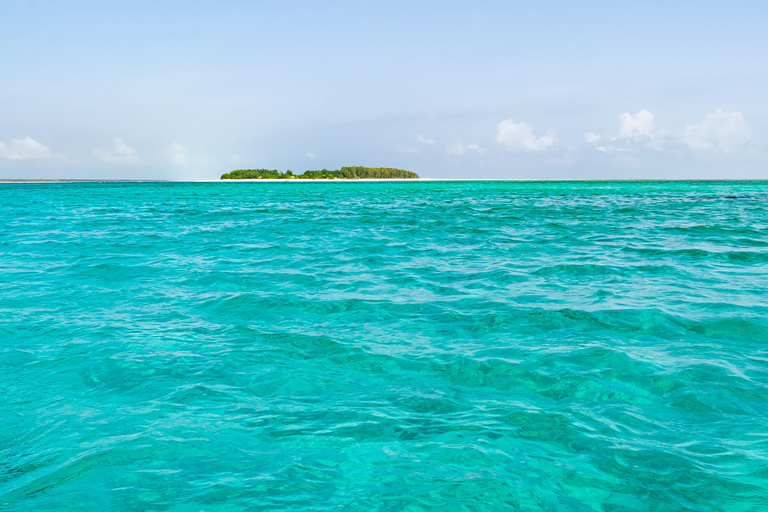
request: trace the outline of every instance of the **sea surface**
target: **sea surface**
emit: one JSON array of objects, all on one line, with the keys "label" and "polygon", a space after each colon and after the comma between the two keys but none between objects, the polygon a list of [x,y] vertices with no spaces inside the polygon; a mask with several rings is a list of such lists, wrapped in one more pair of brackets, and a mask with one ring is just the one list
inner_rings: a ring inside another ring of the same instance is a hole
[{"label": "sea surface", "polygon": [[0,509],[11,511],[608,511],[768,511],[768,182],[326,182],[322,183],[134,183],[0,184]]}]

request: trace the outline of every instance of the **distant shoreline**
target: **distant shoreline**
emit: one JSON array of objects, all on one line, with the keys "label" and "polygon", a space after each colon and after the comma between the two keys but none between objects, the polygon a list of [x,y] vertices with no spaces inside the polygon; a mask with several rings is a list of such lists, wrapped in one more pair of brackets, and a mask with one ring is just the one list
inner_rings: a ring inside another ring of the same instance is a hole
[{"label": "distant shoreline", "polygon": [[142,180],[120,179],[0,179],[0,184],[5,183],[27,183],[31,184],[40,183],[149,183],[172,182],[168,180]]},{"label": "distant shoreline", "polygon": [[121,179],[0,179],[0,184],[66,184],[89,183],[239,183],[335,183],[374,182],[408,182],[412,183],[421,182],[577,182],[592,183],[609,182],[648,183],[681,182],[768,182],[768,179],[745,178],[741,179],[697,178],[681,179],[574,179],[552,178],[430,178],[406,179],[392,178],[378,179],[367,178],[363,179],[240,179],[182,180],[143,180]]},{"label": "distant shoreline", "polygon": [[388,178],[386,179],[238,179],[216,180],[196,180],[200,183],[209,183],[256,182],[260,183],[277,182],[380,182],[390,182],[394,181],[401,182],[467,182],[474,181],[483,182],[487,181],[498,182],[612,182],[660,182],[768,182],[768,178],[762,179],[747,178],[739,179],[698,178],[680,179],[574,179],[552,178],[426,178],[410,179]]}]

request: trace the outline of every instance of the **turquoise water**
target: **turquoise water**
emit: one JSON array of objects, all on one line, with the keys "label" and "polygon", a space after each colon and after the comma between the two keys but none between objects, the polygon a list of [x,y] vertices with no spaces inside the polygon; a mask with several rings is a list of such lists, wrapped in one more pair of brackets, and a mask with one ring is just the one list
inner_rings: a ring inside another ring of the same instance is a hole
[{"label": "turquoise water", "polygon": [[399,182],[391,183],[4,184],[0,194],[0,509],[13,510],[227,511],[231,510],[454,511],[641,511],[768,511],[768,183],[611,183]]}]

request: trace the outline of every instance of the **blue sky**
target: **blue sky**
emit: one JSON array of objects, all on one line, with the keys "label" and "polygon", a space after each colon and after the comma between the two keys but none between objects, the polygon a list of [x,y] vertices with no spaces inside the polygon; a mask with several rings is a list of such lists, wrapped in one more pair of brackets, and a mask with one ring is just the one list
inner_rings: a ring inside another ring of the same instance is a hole
[{"label": "blue sky", "polygon": [[207,179],[236,168],[318,169],[354,165],[402,167],[428,177],[504,178],[768,178],[768,2],[452,2],[448,1],[330,2],[55,2],[29,1],[3,2],[0,28],[0,177]]}]

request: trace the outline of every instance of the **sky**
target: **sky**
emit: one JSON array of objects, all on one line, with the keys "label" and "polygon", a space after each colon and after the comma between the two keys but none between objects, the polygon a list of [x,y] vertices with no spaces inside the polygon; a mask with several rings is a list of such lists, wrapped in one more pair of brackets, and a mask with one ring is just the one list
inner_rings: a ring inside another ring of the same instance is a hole
[{"label": "sky", "polygon": [[0,178],[213,179],[233,169],[262,168],[299,171],[355,165],[405,168],[430,178],[540,178],[545,179],[768,178],[768,1],[553,2],[549,1],[322,1],[120,2],[15,0],[0,5]]}]

